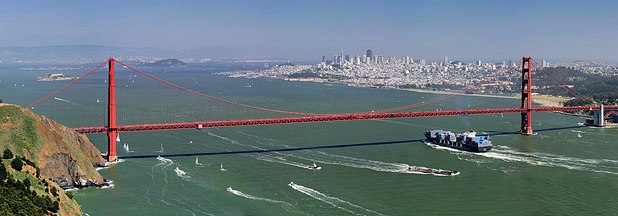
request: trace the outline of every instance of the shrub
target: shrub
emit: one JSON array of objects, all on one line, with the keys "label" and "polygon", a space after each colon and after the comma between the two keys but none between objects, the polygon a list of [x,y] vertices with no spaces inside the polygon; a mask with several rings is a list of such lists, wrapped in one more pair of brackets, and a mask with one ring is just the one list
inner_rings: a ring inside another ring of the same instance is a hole
[{"label": "shrub", "polygon": [[30,180],[26,178],[25,180],[24,178],[23,184],[26,189],[30,189],[28,188],[32,185],[31,184]]},{"label": "shrub", "polygon": [[21,171],[23,166],[23,164],[22,160],[18,158],[14,158],[11,163],[11,167],[18,171]]},{"label": "shrub", "polygon": [[5,149],[3,153],[3,154],[2,158],[5,159],[11,159],[13,158],[13,154],[9,149]]},{"label": "shrub", "polygon": [[58,195],[56,187],[51,186],[53,187],[51,187],[51,192],[54,197],[57,197]]}]

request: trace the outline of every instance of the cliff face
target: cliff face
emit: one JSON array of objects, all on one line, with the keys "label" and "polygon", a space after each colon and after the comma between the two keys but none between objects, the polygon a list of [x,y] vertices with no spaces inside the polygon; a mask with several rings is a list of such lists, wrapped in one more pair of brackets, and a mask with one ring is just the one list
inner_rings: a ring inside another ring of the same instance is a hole
[{"label": "cliff face", "polygon": [[60,186],[64,188],[81,187],[106,184],[104,178],[96,171],[96,167],[100,166],[104,166],[105,162],[100,152],[89,140],[85,135],[76,132],[44,116],[37,115],[26,109],[14,105],[4,104],[0,104],[0,149],[9,149],[18,156],[22,156],[34,162],[40,170],[43,176],[50,178]]}]

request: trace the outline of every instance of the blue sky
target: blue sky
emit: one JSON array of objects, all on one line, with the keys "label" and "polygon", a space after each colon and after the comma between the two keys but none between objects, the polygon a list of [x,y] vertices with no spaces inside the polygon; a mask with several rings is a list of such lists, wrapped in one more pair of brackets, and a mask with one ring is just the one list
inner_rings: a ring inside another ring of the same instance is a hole
[{"label": "blue sky", "polygon": [[319,59],[323,54],[330,58],[342,49],[354,54],[360,54],[371,47],[377,55],[409,56],[438,59],[447,56],[452,59],[493,59],[518,58],[525,54],[548,59],[592,59],[618,61],[618,1],[450,1],[342,1],[302,1],[298,0],[262,1],[18,1],[0,0],[0,46],[33,46],[89,44],[122,47],[153,47],[192,51],[215,57],[298,57]]}]

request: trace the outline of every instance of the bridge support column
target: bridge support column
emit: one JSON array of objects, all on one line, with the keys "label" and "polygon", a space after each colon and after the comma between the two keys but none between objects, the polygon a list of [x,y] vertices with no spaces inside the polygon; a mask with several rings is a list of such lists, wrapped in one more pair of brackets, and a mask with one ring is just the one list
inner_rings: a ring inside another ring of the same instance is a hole
[{"label": "bridge support column", "polygon": [[116,95],[115,90],[114,67],[114,59],[110,58],[108,61],[109,65],[108,82],[108,126],[107,130],[108,140],[108,148],[107,159],[110,163],[117,160],[116,143],[117,136],[116,115]]},{"label": "bridge support column", "polygon": [[522,58],[522,91],[521,108],[525,110],[521,114],[521,127],[520,132],[524,135],[533,135],[532,122],[532,62],[532,58],[528,56]]},{"label": "bridge support column", "polygon": [[605,123],[605,117],[604,108],[602,104],[601,104],[599,110],[594,110],[593,113],[594,117],[593,118],[593,124],[596,126],[603,127]]}]

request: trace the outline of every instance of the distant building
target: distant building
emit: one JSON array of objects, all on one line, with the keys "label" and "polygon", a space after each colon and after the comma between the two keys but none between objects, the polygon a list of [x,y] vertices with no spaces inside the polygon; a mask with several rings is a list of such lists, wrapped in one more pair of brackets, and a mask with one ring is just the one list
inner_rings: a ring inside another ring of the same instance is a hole
[{"label": "distant building", "polygon": [[541,64],[542,68],[550,67],[549,66],[549,65],[547,61],[546,60],[542,60],[542,66]]},{"label": "distant building", "polygon": [[370,49],[369,48],[366,52],[366,57],[370,59],[370,60],[373,59],[373,51]]}]

